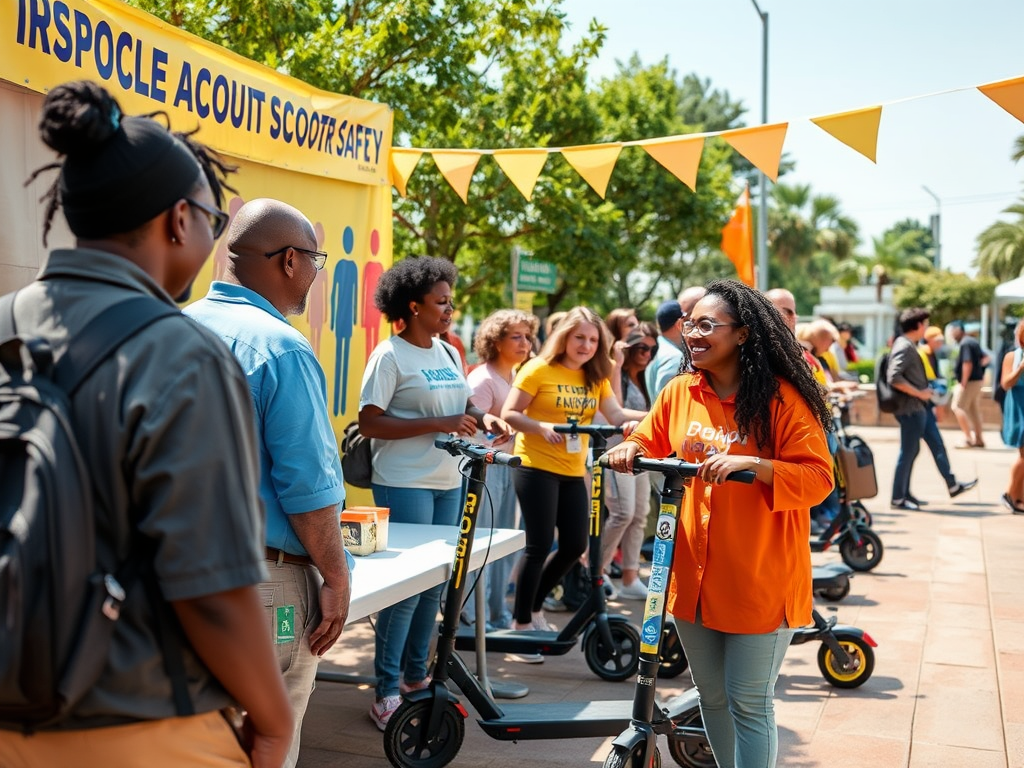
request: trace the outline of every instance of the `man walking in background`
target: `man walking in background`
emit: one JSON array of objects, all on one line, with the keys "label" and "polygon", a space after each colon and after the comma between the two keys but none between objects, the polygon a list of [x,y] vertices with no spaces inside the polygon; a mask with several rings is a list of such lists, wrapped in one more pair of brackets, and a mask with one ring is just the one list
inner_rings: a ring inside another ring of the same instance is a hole
[{"label": "man walking in background", "polygon": [[985,368],[988,360],[977,339],[965,332],[964,324],[958,320],[950,324],[951,337],[960,346],[954,370],[955,383],[951,407],[961,430],[965,437],[965,442],[956,446],[960,448],[984,448],[983,427],[980,406],[980,400]]},{"label": "man walking in background", "polygon": [[308,341],[285,320],[287,314],[302,314],[315,276],[325,265],[327,253],[318,252],[315,232],[308,219],[292,206],[268,198],[246,202],[232,221],[227,234],[229,261],[224,280],[213,283],[207,296],[186,309],[186,313],[221,337],[242,365],[255,404],[260,451],[260,495],[266,508],[266,557],[271,575],[260,587],[280,665],[295,716],[294,734],[286,765],[290,768],[297,762],[302,719],[313,688],[318,659],[332,647],[342,632],[349,608],[349,568],[340,530],[339,513],[345,494],[336,441],[327,412],[326,378]]}]

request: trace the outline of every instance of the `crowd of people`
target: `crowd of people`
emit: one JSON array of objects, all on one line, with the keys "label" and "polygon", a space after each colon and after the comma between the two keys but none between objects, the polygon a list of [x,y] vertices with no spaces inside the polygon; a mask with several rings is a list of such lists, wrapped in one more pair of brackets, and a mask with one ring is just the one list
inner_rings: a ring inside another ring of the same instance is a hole
[{"label": "crowd of people", "polygon": [[[318,660],[338,640],[348,615],[350,568],[337,520],[346,492],[327,404],[327,382],[311,345],[286,319],[303,311],[313,281],[328,259],[308,218],[291,206],[271,198],[248,201],[231,219],[220,209],[230,167],[193,138],[147,117],[127,117],[103,87],[85,81],[54,88],[45,99],[41,136],[60,156],[45,225],[62,208],[77,247],[53,251],[40,279],[18,293],[13,311],[20,332],[46,339],[59,357],[101,308],[136,295],[172,307],[185,296],[217,239],[226,231],[227,271],[183,315],[154,323],[98,368],[74,397],[75,429],[90,438],[88,458],[100,509],[100,555],[113,570],[137,534],[153,542],[151,568],[181,642],[189,708],[183,712],[170,692],[179,683],[161,662],[159,610],[140,595],[129,594],[99,683],[61,728],[30,734],[0,730],[0,764],[11,766],[78,764],[91,753],[107,767],[201,765],[294,766]],[[794,296],[780,287],[763,294],[734,280],[715,280],[661,303],[648,321],[634,308],[617,308],[603,318],[582,305],[540,321],[531,313],[503,308],[483,319],[471,344],[476,360],[469,365],[452,327],[458,270],[446,259],[423,257],[400,260],[380,277],[373,302],[398,331],[372,349],[361,383],[358,428],[371,441],[373,500],[397,522],[456,526],[464,493],[458,460],[432,448],[436,434],[471,437],[522,457],[520,469],[489,468],[483,514],[498,528],[524,527],[527,546],[513,574],[505,561],[490,564],[485,616],[467,610],[468,620],[527,631],[551,629],[544,601],[586,550],[590,501],[587,436],[560,434],[554,426],[600,420],[623,427],[623,438],[611,444],[601,568],[622,574],[610,593],[624,599],[646,598],[639,557],[651,506],[652,478],[630,472],[634,456],[676,456],[702,465],[683,507],[668,602],[688,657],[710,743],[720,765],[775,765],[774,687],[792,632],[811,621],[810,535],[839,510],[830,392],[842,395],[858,386],[853,328],[821,318],[799,324]],[[910,492],[911,471],[923,439],[954,498],[976,485],[953,474],[935,416],[947,397],[936,354],[945,341],[922,308],[903,311],[890,355],[889,379],[899,394],[900,449],[890,504],[911,511],[927,503]],[[369,716],[382,731],[406,694],[430,685],[429,665],[442,587],[438,586],[380,611],[375,624],[375,693]],[[1003,438],[1020,452],[1001,502],[1015,513],[1024,513],[1024,321],[1014,330],[1018,349],[1002,359],[998,382],[1006,392]],[[984,448],[977,396],[988,356],[954,323],[951,336],[959,343],[951,405],[968,447]],[[737,469],[755,473],[750,486],[723,482]],[[244,726],[225,714],[233,705],[246,711]]]}]

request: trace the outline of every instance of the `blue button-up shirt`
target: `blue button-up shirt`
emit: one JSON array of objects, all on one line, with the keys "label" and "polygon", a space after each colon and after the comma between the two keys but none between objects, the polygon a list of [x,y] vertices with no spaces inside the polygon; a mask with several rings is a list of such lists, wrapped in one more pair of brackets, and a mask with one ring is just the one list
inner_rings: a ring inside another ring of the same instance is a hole
[{"label": "blue button-up shirt", "polygon": [[308,554],[289,522],[288,515],[306,513],[333,505],[342,506],[345,492],[336,439],[328,416],[326,378],[309,342],[265,298],[250,289],[230,283],[214,281],[207,296],[186,308],[185,313],[217,334],[229,346],[246,375],[255,408],[261,468],[260,494],[266,508],[266,545],[297,555]]}]

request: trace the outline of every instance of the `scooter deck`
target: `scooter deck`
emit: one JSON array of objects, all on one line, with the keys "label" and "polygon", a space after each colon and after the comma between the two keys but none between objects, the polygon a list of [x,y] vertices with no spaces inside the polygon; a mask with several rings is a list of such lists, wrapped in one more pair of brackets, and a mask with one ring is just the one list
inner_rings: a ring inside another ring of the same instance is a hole
[{"label": "scooter deck", "polygon": [[[543,655],[564,655],[577,644],[577,638],[558,640],[559,632],[553,631],[493,630],[486,634],[486,647],[488,651],[508,653],[537,653]],[[473,627],[461,627],[455,637],[455,649],[459,651],[472,651],[476,649],[476,637]]]},{"label": "scooter deck", "polygon": [[478,720],[479,725],[492,738],[505,741],[577,738],[618,735],[630,724],[633,704],[632,700],[615,700],[611,701],[574,701],[543,703],[501,703],[503,717],[493,720]]}]

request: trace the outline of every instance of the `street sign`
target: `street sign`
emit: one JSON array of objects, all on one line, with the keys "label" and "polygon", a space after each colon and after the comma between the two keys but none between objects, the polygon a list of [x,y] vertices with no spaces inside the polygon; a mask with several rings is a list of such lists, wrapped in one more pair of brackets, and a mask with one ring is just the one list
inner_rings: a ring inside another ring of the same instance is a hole
[{"label": "street sign", "polygon": [[557,268],[553,263],[528,259],[521,256],[518,261],[518,268],[515,288],[517,292],[529,292],[552,293],[556,292]]}]

